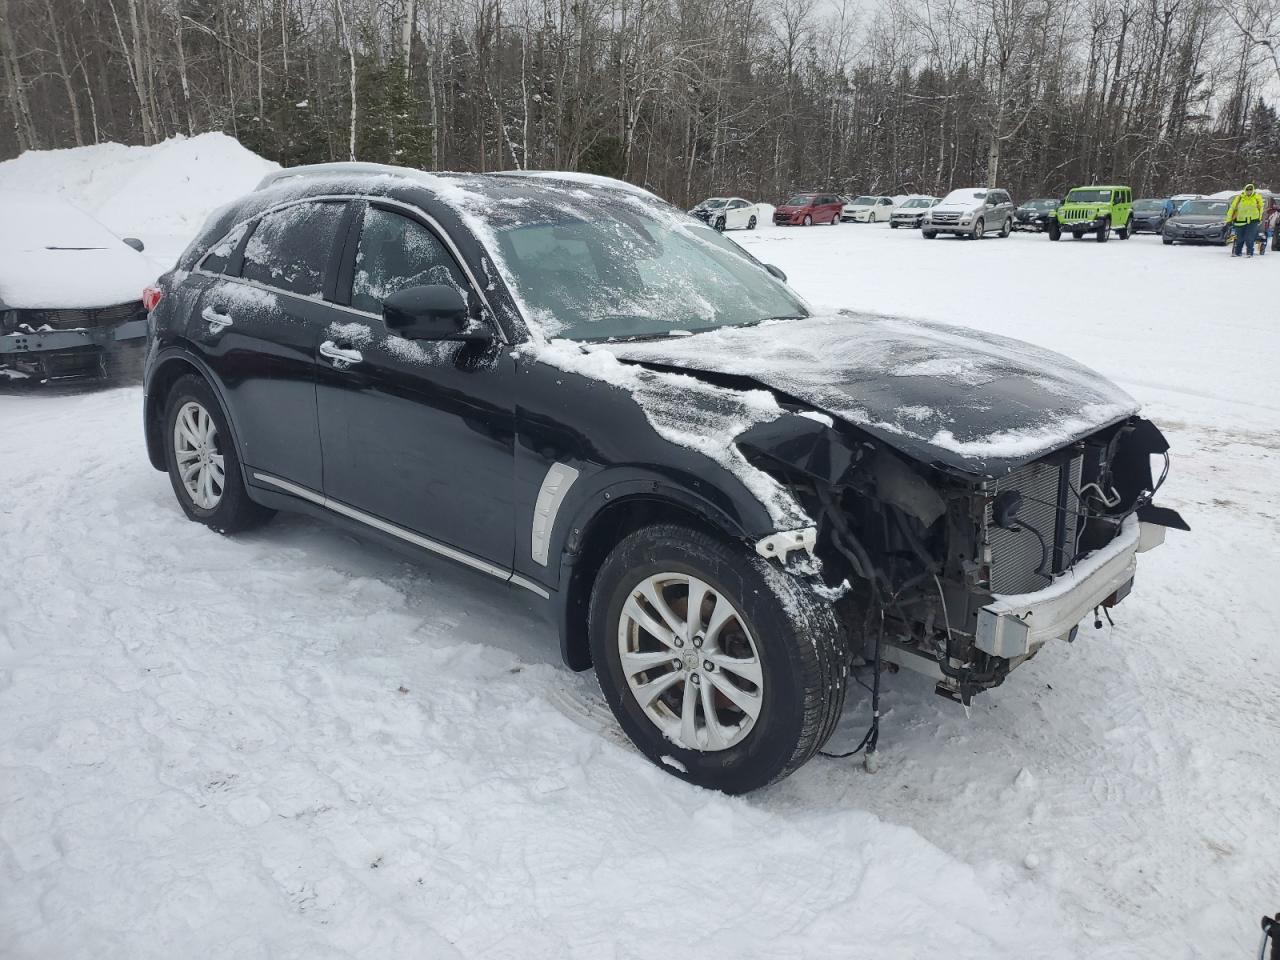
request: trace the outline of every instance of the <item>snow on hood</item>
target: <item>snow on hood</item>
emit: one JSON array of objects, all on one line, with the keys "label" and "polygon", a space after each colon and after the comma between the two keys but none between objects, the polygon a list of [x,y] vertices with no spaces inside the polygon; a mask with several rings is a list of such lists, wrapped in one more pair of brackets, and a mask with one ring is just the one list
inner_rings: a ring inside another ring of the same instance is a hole
[{"label": "snow on hood", "polygon": [[624,360],[748,378],[863,429],[916,460],[950,466],[973,474],[998,476],[1133,414],[1138,406],[1130,396],[1102,376],[1057,353],[1010,339],[942,324],[841,311],[837,314],[717,330],[689,337],[593,345]]},{"label": "snow on hood", "polygon": [[13,309],[62,308],[96,308],[140,300],[143,288],[156,279],[156,267],[85,212],[55,197],[6,192],[0,193],[0,304]]}]

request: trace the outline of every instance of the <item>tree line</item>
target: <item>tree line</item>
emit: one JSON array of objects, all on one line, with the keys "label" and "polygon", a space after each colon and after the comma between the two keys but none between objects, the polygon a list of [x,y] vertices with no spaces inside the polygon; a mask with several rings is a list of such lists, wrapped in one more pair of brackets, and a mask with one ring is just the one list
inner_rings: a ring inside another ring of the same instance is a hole
[{"label": "tree line", "polygon": [[797,189],[851,193],[944,192],[952,187],[999,183],[1019,197],[1061,194],[1073,184],[1122,181],[1142,195],[1214,190],[1249,180],[1280,185],[1280,122],[1269,100],[1280,88],[1280,0],[884,0],[865,8],[840,0],[0,0],[1,158],[29,150],[109,141],[153,143],[172,135],[220,129],[282,165],[353,158],[441,169],[572,168],[629,179],[681,204],[727,192],[776,202]]}]

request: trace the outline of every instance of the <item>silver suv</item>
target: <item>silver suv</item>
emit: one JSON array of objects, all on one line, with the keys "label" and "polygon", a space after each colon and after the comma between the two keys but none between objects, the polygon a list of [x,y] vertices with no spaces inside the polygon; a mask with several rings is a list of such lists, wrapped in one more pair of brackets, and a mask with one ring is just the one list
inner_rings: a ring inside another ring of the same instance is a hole
[{"label": "silver suv", "polygon": [[988,234],[998,232],[1001,237],[1007,237],[1012,231],[1015,207],[1009,194],[1004,189],[975,187],[953,190],[939,203],[927,211],[921,224],[922,235],[929,240],[939,233],[952,233],[968,239],[979,239]]}]

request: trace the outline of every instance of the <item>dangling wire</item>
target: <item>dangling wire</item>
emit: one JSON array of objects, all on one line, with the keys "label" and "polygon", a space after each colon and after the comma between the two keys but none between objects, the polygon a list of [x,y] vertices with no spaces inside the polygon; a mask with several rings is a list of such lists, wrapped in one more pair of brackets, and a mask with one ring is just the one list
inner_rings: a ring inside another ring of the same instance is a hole
[{"label": "dangling wire", "polygon": [[844,759],[855,755],[865,749],[869,753],[874,753],[878,742],[880,711],[879,707],[881,674],[881,651],[885,628],[884,610],[882,606],[879,610],[880,626],[876,636],[873,666],[872,705],[872,721],[866,732],[858,744],[850,750],[840,753],[832,753],[825,751],[818,751],[821,756],[831,759]]}]

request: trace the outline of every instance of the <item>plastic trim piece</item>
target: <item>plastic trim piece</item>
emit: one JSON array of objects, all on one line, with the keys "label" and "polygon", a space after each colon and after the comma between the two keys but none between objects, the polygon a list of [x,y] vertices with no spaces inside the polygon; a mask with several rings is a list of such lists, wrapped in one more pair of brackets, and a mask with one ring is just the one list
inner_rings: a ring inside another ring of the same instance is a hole
[{"label": "plastic trim piece", "polygon": [[450,547],[328,498],[307,488],[268,474],[255,471],[252,476],[260,482],[276,487],[286,492],[412,544],[528,590],[548,600],[550,594],[545,589],[508,569],[497,566]]},{"label": "plastic trim piece", "polygon": [[756,542],[755,549],[760,556],[767,558],[775,558],[785,563],[790,553],[797,550],[803,550],[812,557],[816,544],[817,534],[815,526],[801,529],[775,533],[765,537]]},{"label": "plastic trim piece", "polygon": [[570,488],[580,475],[578,470],[561,462],[554,462],[548,470],[541,485],[535,504],[531,532],[531,558],[543,567],[548,565],[549,543],[558,513]]}]

